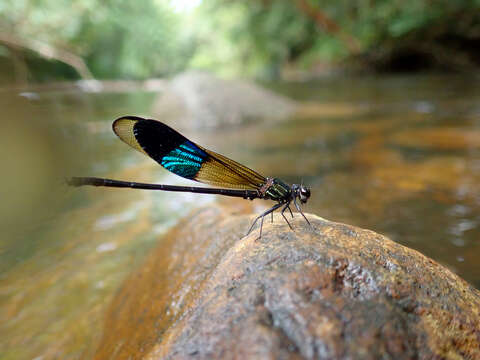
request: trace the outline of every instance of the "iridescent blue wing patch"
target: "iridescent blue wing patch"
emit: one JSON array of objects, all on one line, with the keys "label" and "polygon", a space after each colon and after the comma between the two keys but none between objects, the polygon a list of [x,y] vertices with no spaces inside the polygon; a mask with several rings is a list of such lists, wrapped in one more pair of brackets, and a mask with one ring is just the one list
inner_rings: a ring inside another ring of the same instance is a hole
[{"label": "iridescent blue wing patch", "polygon": [[162,158],[160,162],[161,165],[168,170],[182,177],[190,179],[194,179],[208,155],[196,145],[188,140],[185,143],[181,144],[176,148],[172,150],[164,156]]}]

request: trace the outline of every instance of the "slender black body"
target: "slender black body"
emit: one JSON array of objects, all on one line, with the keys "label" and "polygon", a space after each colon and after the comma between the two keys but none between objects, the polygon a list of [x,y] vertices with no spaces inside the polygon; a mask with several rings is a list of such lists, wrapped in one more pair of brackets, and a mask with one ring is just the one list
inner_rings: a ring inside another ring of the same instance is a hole
[{"label": "slender black body", "polygon": [[195,144],[173,129],[158,121],[129,116],[116,119],[113,124],[113,130],[124,142],[155,160],[168,170],[182,177],[196,181],[223,187],[221,188],[210,188],[140,183],[92,177],[73,177],[67,181],[69,185],[76,186],[86,185],[154,190],[213,194],[250,199],[261,199],[278,201],[275,205],[257,217],[246,235],[250,233],[257,221],[261,219],[259,238],[262,234],[263,218],[270,213],[273,219],[273,212],[282,207],[281,214],[291,229],[292,227],[283,213],[288,209],[293,218],[293,214],[290,208],[292,202],[310,226],[296,199],[305,204],[310,196],[310,189],[302,185],[289,185],[279,179],[264,177],[256,172],[222,155]]}]

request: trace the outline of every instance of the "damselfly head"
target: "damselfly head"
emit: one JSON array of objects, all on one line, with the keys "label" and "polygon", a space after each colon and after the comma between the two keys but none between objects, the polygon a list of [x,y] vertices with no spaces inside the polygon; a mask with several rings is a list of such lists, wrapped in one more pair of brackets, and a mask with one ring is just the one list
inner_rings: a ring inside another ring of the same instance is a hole
[{"label": "damselfly head", "polygon": [[309,188],[304,186],[305,185],[301,185],[299,189],[299,196],[300,200],[302,203],[306,203],[309,198],[311,193]]},{"label": "damselfly head", "polygon": [[293,184],[292,187],[293,195],[298,198],[303,204],[306,203],[310,196],[311,195],[310,188],[307,187],[302,184],[302,185]]}]

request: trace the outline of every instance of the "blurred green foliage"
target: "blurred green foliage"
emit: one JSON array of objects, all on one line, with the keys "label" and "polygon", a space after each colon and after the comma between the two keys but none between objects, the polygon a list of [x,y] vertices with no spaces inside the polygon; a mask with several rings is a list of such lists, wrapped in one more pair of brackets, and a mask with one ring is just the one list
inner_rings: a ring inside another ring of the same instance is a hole
[{"label": "blurred green foliage", "polygon": [[[0,4],[0,66],[4,73],[15,74],[27,69],[29,80],[48,80],[47,72],[54,78],[76,78],[78,74],[67,69],[54,56],[50,59],[37,51],[39,46],[46,44],[54,49],[61,49],[82,59],[92,74],[98,78],[132,78],[137,79],[170,75],[189,67],[203,68],[228,74],[276,77],[286,68],[307,69],[324,64],[330,64],[352,59],[362,59],[365,63],[382,64],[400,51],[430,56],[433,65],[452,63],[460,67],[480,64],[480,8],[480,0],[357,0],[304,0],[314,11],[331,20],[338,30],[324,26],[302,7],[300,0],[246,0],[242,1],[222,0],[204,0],[195,10],[182,12],[174,8],[175,0],[162,0],[3,0]],[[10,36],[21,41],[23,46],[3,41]],[[349,41],[356,44],[355,48],[349,45]]]},{"label": "blurred green foliage", "polygon": [[[392,63],[403,51],[411,57],[414,62],[419,56],[429,62],[426,66],[455,70],[480,66],[480,0],[357,0],[304,0],[316,12],[326,16],[338,27],[339,31],[334,32],[315,21],[314,17],[303,9],[299,0],[251,0],[239,2],[228,0],[207,0],[203,5],[204,17],[209,13],[215,28],[220,30],[217,35],[227,38],[227,43],[235,44],[234,65],[243,67],[242,72],[264,75],[276,75],[289,64],[295,69],[335,64],[354,59],[372,69],[383,66],[386,61]],[[357,48],[350,46],[349,41],[354,42]]]},{"label": "blurred green foliage", "polygon": [[[188,62],[192,52],[188,37],[183,36],[182,19],[171,8],[166,1],[142,0],[131,1],[95,0],[3,0],[0,4],[0,31],[23,40],[27,49],[32,41],[58,48],[81,56],[95,77],[104,78],[145,78],[173,73],[184,68]],[[33,55],[27,51],[27,62]]]}]

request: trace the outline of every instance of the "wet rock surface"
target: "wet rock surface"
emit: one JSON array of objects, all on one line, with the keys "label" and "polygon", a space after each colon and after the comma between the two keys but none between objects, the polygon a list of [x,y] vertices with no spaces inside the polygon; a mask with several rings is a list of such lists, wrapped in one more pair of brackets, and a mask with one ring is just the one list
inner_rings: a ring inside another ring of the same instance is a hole
[{"label": "wet rock surface", "polygon": [[325,220],[314,215],[307,215],[315,229],[313,231],[297,213],[292,221],[295,231],[291,231],[278,213],[273,222],[265,221],[262,238],[257,241],[258,229],[249,236],[241,239],[251,220],[251,216],[232,216],[246,212],[242,201],[234,205],[204,208],[199,210],[169,233],[147,260],[127,281],[111,305],[105,326],[104,335],[95,359],[223,359],[242,358],[289,359],[480,359],[480,292],[441,265],[415,251],[400,245],[374,232]]}]

